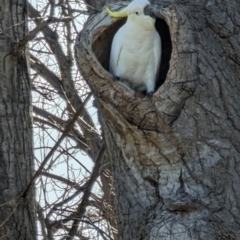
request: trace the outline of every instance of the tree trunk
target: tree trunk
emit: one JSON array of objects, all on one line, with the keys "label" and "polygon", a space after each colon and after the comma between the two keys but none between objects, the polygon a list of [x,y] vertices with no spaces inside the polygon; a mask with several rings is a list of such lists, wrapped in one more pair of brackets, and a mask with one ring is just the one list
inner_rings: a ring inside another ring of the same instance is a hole
[{"label": "tree trunk", "polygon": [[[176,239],[180,240],[195,239],[240,239],[240,130],[240,106],[239,102],[240,90],[240,32],[240,6],[236,0],[190,1],[155,1],[155,8],[158,19],[156,26],[162,37],[164,55],[162,59],[163,64],[158,83],[159,87],[150,99],[113,81],[113,77],[108,71],[110,44],[115,33],[125,20],[110,18],[105,11],[88,19],[76,42],[76,54],[80,69],[94,92],[97,100],[105,140],[111,160],[115,183],[118,215],[119,239],[152,239]],[[111,5],[118,10],[119,5]]]},{"label": "tree trunk", "polygon": [[30,96],[30,83],[26,58],[25,53],[25,47],[19,43],[27,34],[27,12],[25,0],[11,1],[0,0],[0,95],[0,183],[0,239],[35,239],[36,235],[35,228],[35,214],[33,202],[34,192],[30,193],[26,198],[20,197],[27,187],[31,179],[33,170],[32,134],[30,112],[31,101]]}]

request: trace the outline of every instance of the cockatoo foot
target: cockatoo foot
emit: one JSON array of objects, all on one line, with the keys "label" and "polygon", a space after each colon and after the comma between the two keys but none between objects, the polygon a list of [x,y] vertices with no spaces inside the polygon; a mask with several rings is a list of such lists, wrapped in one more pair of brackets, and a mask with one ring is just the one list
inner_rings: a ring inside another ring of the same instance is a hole
[{"label": "cockatoo foot", "polygon": [[114,76],[114,81],[120,81],[122,79],[118,76]]},{"label": "cockatoo foot", "polygon": [[148,98],[152,97],[153,93],[155,92],[151,91],[147,93],[147,97],[150,97]]}]

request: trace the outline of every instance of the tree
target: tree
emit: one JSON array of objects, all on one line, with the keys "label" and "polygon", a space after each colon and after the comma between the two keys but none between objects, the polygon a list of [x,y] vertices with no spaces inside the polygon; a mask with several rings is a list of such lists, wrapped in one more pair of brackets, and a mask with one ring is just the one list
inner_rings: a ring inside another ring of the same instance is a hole
[{"label": "tree", "polygon": [[[81,72],[91,88],[90,90],[76,68],[72,51],[73,41],[79,27],[79,16],[88,15],[86,9],[75,1],[49,1],[38,2],[38,10],[28,3],[31,30],[28,35],[12,38],[21,33],[20,28],[26,26],[22,20],[26,9],[24,4],[18,0],[17,8],[11,8],[13,21],[4,25],[9,11],[2,6],[16,6],[12,2],[1,4],[1,28],[6,29],[0,33],[8,48],[6,52],[2,51],[5,72],[0,72],[1,76],[10,76],[12,80],[1,81],[2,105],[2,117],[7,121],[1,121],[2,138],[8,145],[1,144],[1,148],[16,146],[17,156],[11,158],[17,165],[9,165],[24,168],[19,172],[10,171],[14,176],[6,173],[6,158],[13,152],[1,150],[1,212],[0,216],[1,238],[11,233],[14,240],[18,231],[26,235],[21,238],[34,239],[34,230],[29,235],[23,231],[34,229],[34,217],[31,201],[31,183],[37,179],[37,200],[38,233],[45,239],[63,238],[100,239],[238,239],[239,151],[239,107],[238,103],[239,85],[238,77],[239,53],[238,43],[239,29],[239,6],[235,0],[231,2],[223,1],[155,1],[155,7],[158,18],[156,25],[162,37],[164,54],[158,86],[153,98],[149,99],[112,81],[112,77],[108,72],[108,62],[110,46],[113,35],[125,19],[110,19],[104,11],[98,14],[106,2],[86,0],[88,9],[92,13],[77,39],[76,50],[77,59]],[[28,116],[29,90],[26,80],[26,67],[24,55],[19,55],[25,48],[25,42],[34,38],[30,46],[31,79],[33,83],[34,125],[36,172],[32,178],[32,164],[30,155],[25,154],[23,159],[19,149],[24,144],[25,153],[31,153],[31,136],[28,117],[25,126],[28,132],[22,133],[21,116]],[[101,124],[101,129],[92,112],[88,110],[93,92],[95,97],[94,105],[98,107]],[[24,100],[18,101],[18,91],[5,91],[12,88],[9,84],[22,91],[26,90]],[[80,152],[88,156],[93,162],[93,168],[86,165],[87,161]],[[113,172],[117,204],[114,201],[114,189],[111,185]],[[64,166],[68,174],[62,175],[60,166]],[[13,137],[16,132],[8,130],[10,126],[18,130],[16,137]],[[118,5],[113,1],[107,1],[113,4],[109,6],[118,9]],[[19,136],[24,136],[25,141],[14,141]],[[118,224],[115,220],[115,205],[117,209]],[[11,102],[5,105],[8,95]],[[118,225],[120,234],[115,233]],[[6,109],[14,110],[7,114]],[[22,212],[25,218],[21,218]]]},{"label": "tree", "polygon": [[[119,234],[119,239],[184,239],[239,239],[239,201],[240,191],[239,187],[240,131],[239,100],[240,90],[239,71],[240,59],[239,36],[239,5],[237,1],[205,1],[178,0],[174,1],[154,1],[157,18],[157,27],[161,35],[162,28],[163,48],[169,46],[162,61],[166,63],[170,55],[169,68],[165,65],[158,81],[158,88],[151,99],[136,93],[114,82],[108,71],[110,44],[116,30],[122,25],[124,20],[110,18],[105,11],[90,17],[77,38],[76,47],[77,60],[82,74],[89,84],[95,96],[101,119],[102,128],[112,167],[116,192]],[[172,46],[166,37],[169,30]],[[111,1],[114,7],[119,8],[115,1]]]},{"label": "tree", "polygon": [[31,114],[30,81],[28,74],[25,40],[28,32],[27,21],[26,0],[21,0],[17,1],[0,1],[0,64],[0,126],[0,137],[1,141],[0,148],[0,239],[35,239],[36,233],[35,220],[34,191],[29,192],[25,192],[32,177],[33,171],[32,124]]}]

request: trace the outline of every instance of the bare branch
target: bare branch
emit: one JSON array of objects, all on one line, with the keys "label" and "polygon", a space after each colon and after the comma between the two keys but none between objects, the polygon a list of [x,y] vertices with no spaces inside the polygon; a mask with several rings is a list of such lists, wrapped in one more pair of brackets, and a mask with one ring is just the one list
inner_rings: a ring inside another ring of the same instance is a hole
[{"label": "bare branch", "polygon": [[35,202],[38,216],[39,223],[40,221],[41,231],[43,235],[43,240],[47,240],[47,234],[45,229],[46,229],[45,221],[44,212],[44,211],[40,205],[36,200]]},{"label": "bare branch", "polygon": [[[44,236],[51,240],[56,237],[60,239],[66,237],[71,229],[69,227],[76,218],[77,206],[81,204],[83,195],[87,199],[80,210],[81,220],[88,216],[90,222],[110,235],[114,232],[112,226],[116,227],[115,215],[113,209],[113,193],[111,172],[108,168],[109,159],[106,152],[101,162],[102,169],[98,171],[99,179],[95,180],[94,190],[90,191],[90,196],[87,196],[88,192],[85,188],[91,180],[89,176],[92,176],[92,163],[98,159],[98,154],[103,142],[101,131],[95,123],[96,109],[89,104],[85,105],[82,113],[55,152],[49,157],[48,151],[59,142],[57,140],[67,128],[68,122],[83,103],[83,99],[89,95],[89,89],[85,81],[78,71],[74,58],[73,40],[79,30],[79,14],[84,7],[68,0],[61,1],[47,0],[36,5],[40,12],[29,4],[28,8],[31,21],[31,28],[37,30],[38,25],[52,18],[45,15],[56,16],[60,19],[70,16],[71,22],[57,22],[43,28],[30,44],[31,55],[30,56],[30,65],[33,70],[32,78],[33,86],[34,118],[35,123],[34,128],[36,158],[41,169],[47,157],[50,158],[40,174],[45,177],[38,178],[37,185],[41,187],[37,190],[37,196],[42,205],[45,217],[45,233],[41,231]],[[91,224],[81,221],[80,226],[74,236],[82,238],[86,236],[97,237],[101,233]],[[66,170],[63,177],[62,173]],[[98,195],[95,191],[97,188]]]},{"label": "bare branch", "polygon": [[[65,121],[46,111],[35,106],[33,108],[35,113],[36,113],[40,116],[45,118],[48,120],[43,120],[45,119],[37,117],[33,117],[34,122],[38,122],[44,124],[46,124],[59,131],[63,133],[64,129],[68,123]],[[91,156],[90,152],[89,151],[90,149],[87,144],[85,140],[80,133],[76,128],[72,128],[72,130],[68,133],[68,137],[69,137],[76,142],[81,149],[82,150]]]},{"label": "bare branch", "polygon": [[72,187],[73,187],[77,190],[81,190],[81,191],[85,189],[85,186],[80,186],[75,182],[70,181],[70,180],[60,176],[50,173],[46,172],[42,172],[41,175],[44,176],[55,179],[62,182],[63,183]]},{"label": "bare branch", "polygon": [[71,233],[73,237],[74,236],[77,230],[78,226],[87,206],[88,206],[90,202],[88,200],[91,194],[91,190],[93,186],[94,183],[99,176],[99,170],[101,165],[101,161],[105,151],[105,146],[103,146],[100,151],[98,157],[95,162],[95,165],[92,172],[91,176],[86,184],[86,187],[80,204],[79,205],[76,213],[72,213],[71,215],[60,221],[51,222],[48,223],[50,228],[54,227],[55,228],[59,228],[63,225],[62,224],[72,220],[73,218],[75,219],[73,225],[71,229]]},{"label": "bare branch", "polygon": [[95,162],[95,165],[93,169],[92,174],[86,188],[81,202],[78,207],[76,215],[76,219],[74,221],[71,229],[69,233],[69,237],[67,237],[67,240],[71,240],[76,233],[81,219],[84,213],[86,208],[86,204],[91,193],[91,189],[92,189],[94,183],[99,175],[99,170],[101,165],[101,161],[105,151],[105,146],[102,146],[102,147]]},{"label": "bare branch", "polygon": [[[61,76],[61,83],[62,91],[64,91],[65,96],[74,109],[78,109],[79,104],[83,103],[77,92],[74,86],[71,71],[72,67],[72,61],[69,57],[65,55],[61,45],[58,41],[59,36],[57,32],[52,30],[48,25],[47,27],[43,29],[43,33],[46,41],[51,50],[54,54],[58,63]],[[96,154],[99,149],[99,136],[96,132],[88,133],[85,132],[89,130],[83,127],[82,129],[85,134],[90,136],[92,140],[87,144],[94,150]],[[39,22],[38,18],[42,15],[28,2],[29,15],[37,25]],[[93,120],[89,114],[85,109],[84,112],[84,120],[89,126],[94,126]],[[45,72],[43,71],[40,73],[42,74]],[[95,127],[90,127],[93,128]]]},{"label": "bare branch", "polygon": [[69,17],[62,18],[60,19],[52,17],[51,17],[45,21],[41,22],[27,35],[18,43],[18,50],[20,51],[25,47],[27,43],[35,38],[37,34],[45,28],[50,24],[58,22],[67,22],[71,21],[71,18]]},{"label": "bare branch", "polygon": [[43,161],[41,165],[32,178],[28,186],[22,195],[23,198],[25,198],[29,193],[36,179],[41,173],[46,164],[52,155],[70,131],[74,125],[75,122],[79,116],[81,114],[85,104],[90,98],[91,97],[91,93],[85,100],[84,103],[78,110],[75,114],[73,118],[69,123],[59,139],[55,145],[50,151]]},{"label": "bare branch", "polygon": [[30,65],[32,69],[33,69],[42,77],[53,86],[56,91],[57,89],[58,95],[64,99],[65,99],[65,97],[62,92],[61,85],[61,80],[48,68],[38,59],[32,55],[30,55],[30,56],[33,61],[30,61]]}]

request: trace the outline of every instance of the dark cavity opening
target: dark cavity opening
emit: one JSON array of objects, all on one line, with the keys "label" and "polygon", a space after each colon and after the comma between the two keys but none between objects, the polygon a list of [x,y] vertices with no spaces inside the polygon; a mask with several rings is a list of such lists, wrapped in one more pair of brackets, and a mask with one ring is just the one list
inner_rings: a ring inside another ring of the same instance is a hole
[{"label": "dark cavity opening", "polygon": [[163,84],[166,79],[168,71],[170,66],[170,62],[172,50],[172,43],[169,28],[165,21],[161,19],[157,19],[155,25],[158,32],[161,37],[162,45],[162,53],[160,71],[159,76],[157,81],[155,91]]},{"label": "dark cavity opening", "polygon": [[[104,31],[101,34],[94,42],[92,46],[92,49],[98,60],[107,71],[109,71],[109,64],[111,45],[113,38],[115,34],[122,25],[126,22],[126,18],[117,21],[109,27]],[[162,54],[160,70],[159,76],[156,82],[155,92],[162,84],[163,84],[166,79],[167,74],[169,69],[172,50],[172,45],[169,28],[165,21],[161,19],[157,19],[155,25],[157,30],[161,37],[162,43]]]}]

